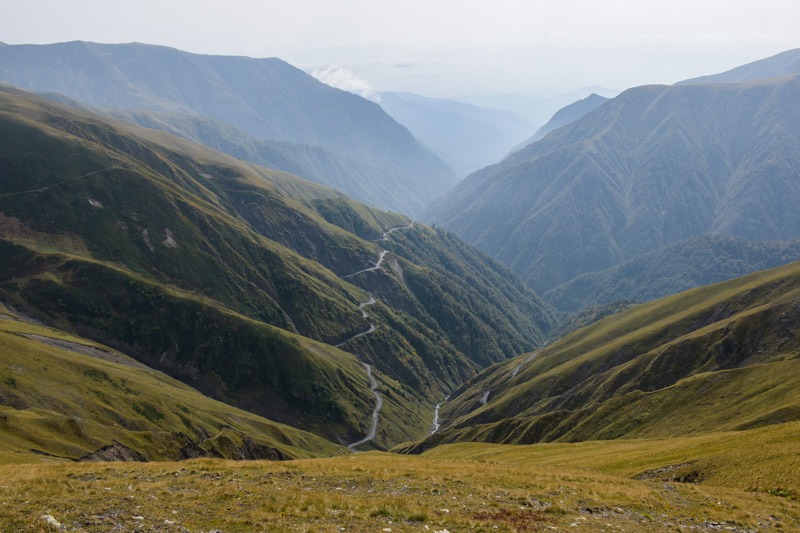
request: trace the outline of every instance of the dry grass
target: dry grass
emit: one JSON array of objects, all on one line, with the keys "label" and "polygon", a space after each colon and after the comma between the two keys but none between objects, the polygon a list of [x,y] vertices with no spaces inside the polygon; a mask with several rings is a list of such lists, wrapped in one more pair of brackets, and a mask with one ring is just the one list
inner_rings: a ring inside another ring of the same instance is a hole
[{"label": "dry grass", "polygon": [[197,460],[182,463],[6,465],[0,468],[0,529],[7,531],[48,531],[43,515],[51,515],[68,530],[97,531],[440,531],[674,531],[683,529],[748,531],[765,529],[790,530],[800,528],[800,503],[789,498],[720,487],[633,480],[584,469],[522,464],[491,464],[465,460],[439,460],[423,457],[370,453],[331,458],[280,463]]}]

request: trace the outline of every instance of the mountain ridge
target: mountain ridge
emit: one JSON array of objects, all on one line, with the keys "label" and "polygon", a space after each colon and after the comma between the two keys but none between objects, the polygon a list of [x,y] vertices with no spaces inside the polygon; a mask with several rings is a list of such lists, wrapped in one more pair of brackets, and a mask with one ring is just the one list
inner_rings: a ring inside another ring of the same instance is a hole
[{"label": "mountain ridge", "polygon": [[694,78],[678,82],[674,85],[725,83],[739,83],[761,79],[779,77],[789,74],[800,72],[800,48],[782,52],[768,58],[757,60],[721,73]]},{"label": "mountain ridge", "polygon": [[[233,126],[260,140],[274,140],[321,147],[330,152],[382,170],[381,188],[370,190],[368,181],[359,182],[361,189],[350,188],[353,194],[362,193],[381,206],[413,214],[455,182],[450,169],[439,158],[420,146],[407,130],[392,119],[376,104],[353,94],[333,88],[279,59],[260,59],[192,54],[171,48],[153,45],[108,45],[75,41],[50,45],[17,45],[4,47],[0,57],[0,78],[27,90],[61,93],[96,107],[126,110],[144,109],[150,111],[204,115]],[[394,182],[403,183],[399,189]]]}]

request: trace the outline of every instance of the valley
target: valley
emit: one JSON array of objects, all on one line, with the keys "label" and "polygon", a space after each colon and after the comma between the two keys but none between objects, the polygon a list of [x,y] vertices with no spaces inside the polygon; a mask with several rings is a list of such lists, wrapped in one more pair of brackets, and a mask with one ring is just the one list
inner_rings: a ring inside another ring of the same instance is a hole
[{"label": "valley", "polygon": [[[800,191],[800,50],[792,50],[727,71],[668,85],[641,85],[607,98],[585,89],[538,130],[516,113],[405,92],[374,91],[346,67],[302,70],[280,59],[198,54],[163,46],[75,41],[44,45],[0,45],[0,531],[346,531],[519,532],[574,531],[800,531]],[[414,71],[419,65],[402,62],[384,68]],[[519,97],[520,110],[538,99]]]}]

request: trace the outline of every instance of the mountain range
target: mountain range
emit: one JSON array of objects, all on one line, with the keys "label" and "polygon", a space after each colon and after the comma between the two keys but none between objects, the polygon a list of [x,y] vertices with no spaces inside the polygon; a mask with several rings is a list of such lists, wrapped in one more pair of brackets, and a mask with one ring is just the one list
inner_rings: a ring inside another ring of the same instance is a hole
[{"label": "mountain range", "polygon": [[[378,105],[353,94],[333,88],[279,59],[257,59],[193,54],[170,48],[136,43],[111,45],[82,42],[70,42],[48,45],[7,45],[0,48],[0,80],[27,90],[64,95],[97,108],[125,112],[118,116],[152,127],[161,127],[184,137],[222,149],[231,146],[235,155],[259,163],[273,163],[281,170],[303,172],[302,177],[327,183],[366,203],[413,215],[456,182],[451,169],[439,158],[420,145],[407,130],[386,114]],[[249,149],[240,149],[239,144],[249,145]]]},{"label": "mountain range", "polygon": [[[800,198],[800,151],[800,115],[800,76],[795,74],[737,84],[647,86],[630,89],[496,164],[474,173],[430,207],[429,218],[507,264],[539,293],[567,291],[559,287],[584,274],[597,273],[674,244],[697,248],[700,236],[728,236],[754,241],[791,241],[800,237],[800,222],[794,205]],[[703,241],[708,256],[715,256],[714,246],[725,242],[712,239]],[[584,298],[572,286],[573,299]],[[763,263],[755,260],[749,272]],[[680,270],[680,262],[669,268]],[[704,274],[706,280],[720,280]],[[681,254],[671,254],[678,261]]]}]

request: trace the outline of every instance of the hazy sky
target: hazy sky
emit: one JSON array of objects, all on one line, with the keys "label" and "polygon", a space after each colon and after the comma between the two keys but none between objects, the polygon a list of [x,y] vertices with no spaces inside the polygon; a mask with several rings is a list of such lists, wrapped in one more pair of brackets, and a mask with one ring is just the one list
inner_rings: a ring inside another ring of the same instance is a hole
[{"label": "hazy sky", "polygon": [[0,40],[12,44],[84,40],[100,42],[143,42],[166,45],[198,53],[281,58],[308,71],[360,92],[402,90],[433,96],[457,96],[496,92],[545,95],[562,93],[592,85],[619,89],[649,83],[667,83],[720,71],[788,49],[800,47],[800,0],[672,0],[668,1],[616,0],[480,0],[283,0],[279,1],[209,0],[0,0]]}]

